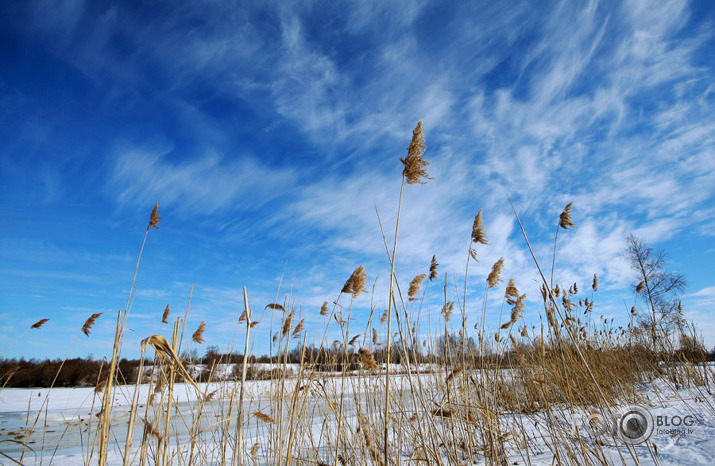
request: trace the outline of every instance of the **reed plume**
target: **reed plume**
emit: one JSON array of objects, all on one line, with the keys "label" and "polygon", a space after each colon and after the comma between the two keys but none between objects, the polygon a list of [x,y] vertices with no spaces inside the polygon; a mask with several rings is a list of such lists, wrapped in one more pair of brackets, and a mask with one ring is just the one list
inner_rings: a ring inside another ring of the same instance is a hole
[{"label": "reed plume", "polygon": [[408,301],[414,301],[418,300],[416,296],[422,283],[426,277],[425,274],[421,274],[414,277],[409,286],[408,297]]},{"label": "reed plume", "polygon": [[291,328],[295,310],[293,310],[288,316],[285,320],[282,329],[282,335],[285,336],[289,333]]},{"label": "reed plume", "polygon": [[340,293],[348,293],[352,295],[353,299],[357,298],[359,294],[365,291],[366,281],[366,276],[364,266],[360,265],[357,269],[355,269],[349,278],[346,282]]},{"label": "reed plume", "polygon": [[162,219],[162,217],[158,215],[157,210],[158,212],[158,203],[156,203],[154,207],[150,217],[150,221],[147,227],[147,230],[151,229],[152,227],[157,229],[161,229],[157,225]]},{"label": "reed plume", "polygon": [[598,279],[596,274],[594,274],[592,286],[593,291],[598,291]]},{"label": "reed plume", "polygon": [[168,303],[163,313],[161,322],[167,324],[168,324],[168,318],[170,314],[170,307]]},{"label": "reed plume", "polygon": [[565,206],[563,211],[560,216],[559,226],[564,229],[568,229],[575,226],[571,219],[571,215],[572,201]]},{"label": "reed plume", "polygon": [[42,327],[45,323],[49,321],[49,319],[47,318],[45,318],[33,324],[30,328],[33,329],[38,329]]},{"label": "reed plume", "polygon": [[643,291],[645,288],[645,281],[641,281],[637,286],[636,288],[636,292],[639,293],[643,292]]},{"label": "reed plume", "polygon": [[505,297],[507,304],[514,305],[519,297],[519,292],[515,285],[513,278],[510,278],[506,287],[505,293]]},{"label": "reed plume", "polygon": [[328,306],[327,308],[328,303],[326,300],[321,307],[320,311],[320,315],[323,316],[327,316],[328,314]]},{"label": "reed plume", "polygon": [[429,271],[429,280],[431,281],[437,278],[437,268],[439,264],[436,259],[436,255],[433,255]]},{"label": "reed plume", "polygon": [[450,302],[445,303],[441,311],[441,312],[444,317],[446,324],[450,321],[451,316],[454,306],[454,302],[452,301],[448,301]]},{"label": "reed plume", "polygon": [[500,275],[504,264],[504,258],[500,258],[493,266],[491,271],[487,278],[487,282],[488,288],[496,288],[501,281]]},{"label": "reed plume", "polygon": [[104,380],[102,380],[95,386],[94,393],[98,393],[96,394],[102,393],[107,382],[105,378]]},{"label": "reed plume", "polygon": [[296,326],[292,333],[292,337],[294,338],[298,338],[303,329],[304,325],[304,319],[301,319],[297,325]]},{"label": "reed plume", "polygon": [[276,421],[271,417],[259,411],[257,411],[253,413],[257,418],[264,422],[268,423],[275,424]]},{"label": "reed plume", "polygon": [[426,148],[421,119],[413,131],[413,137],[408,149],[408,157],[399,159],[404,164],[403,175],[407,184],[427,184],[423,180],[433,179],[427,174],[426,167],[431,164],[427,162],[421,157]]},{"label": "reed plume", "polygon": [[91,328],[94,324],[97,318],[98,318],[103,314],[101,313],[94,313],[87,319],[81,329],[81,330],[85,335],[89,336]]},{"label": "reed plume", "polygon": [[178,369],[182,377],[189,383],[201,394],[204,394],[196,384],[191,376],[187,372],[173,348],[163,336],[159,335],[153,335],[141,341],[141,348],[144,352],[148,344],[151,345],[159,356],[169,364],[174,364]]},{"label": "reed plume", "polygon": [[365,368],[371,370],[379,370],[375,360],[373,353],[368,349],[361,347],[358,352],[361,361]]},{"label": "reed plume", "polygon": [[264,309],[269,309],[285,311],[285,307],[280,304],[276,303],[271,303],[267,305],[266,305]]},{"label": "reed plume", "polygon": [[506,329],[510,327],[516,323],[523,313],[525,306],[525,300],[528,295],[524,294],[519,296],[514,303],[511,313],[510,321],[501,326],[501,329]]},{"label": "reed plume", "polygon": [[474,248],[470,248],[469,251],[470,256],[471,256],[474,261],[479,262],[478,259],[476,250]]},{"label": "reed plume", "polygon": [[482,220],[482,210],[480,209],[474,220],[472,232],[472,242],[481,244],[488,245],[488,238],[484,231],[484,228]]},{"label": "reed plume", "polygon": [[464,371],[464,367],[460,366],[455,369],[451,372],[450,373],[446,379],[447,384],[456,377]]},{"label": "reed plume", "polygon": [[202,321],[197,330],[193,333],[192,338],[193,341],[200,344],[204,343],[203,333],[204,333],[206,327],[206,323]]}]

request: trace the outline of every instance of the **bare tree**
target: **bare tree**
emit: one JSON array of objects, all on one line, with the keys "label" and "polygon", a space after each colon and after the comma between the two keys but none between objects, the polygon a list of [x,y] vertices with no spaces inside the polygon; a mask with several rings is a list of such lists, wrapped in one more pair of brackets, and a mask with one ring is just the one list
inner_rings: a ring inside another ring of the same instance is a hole
[{"label": "bare tree", "polygon": [[664,251],[651,248],[647,243],[630,233],[626,241],[625,257],[639,282],[635,287],[638,295],[650,309],[650,314],[640,315],[642,323],[650,329],[652,341],[655,347],[657,336],[657,327],[668,329],[677,325],[681,317],[681,310],[680,297],[688,284],[683,275],[666,270],[667,256]]}]

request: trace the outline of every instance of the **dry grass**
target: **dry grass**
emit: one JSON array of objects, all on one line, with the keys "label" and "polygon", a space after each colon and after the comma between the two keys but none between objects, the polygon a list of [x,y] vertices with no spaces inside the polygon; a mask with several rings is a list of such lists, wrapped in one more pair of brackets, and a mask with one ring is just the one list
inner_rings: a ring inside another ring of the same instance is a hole
[{"label": "dry grass", "polygon": [[[487,295],[500,287],[504,257],[495,263],[487,277],[481,277],[485,295],[480,308],[466,302],[469,261],[476,259],[475,245],[489,245],[480,210],[474,220],[465,267],[465,288],[450,296],[445,282],[440,322],[424,324],[424,311],[417,296],[426,278],[437,279],[437,260],[433,254],[428,274],[418,274],[410,283],[405,301],[394,269],[403,184],[423,184],[429,179],[422,156],[425,147],[421,121],[415,128],[404,166],[393,247],[387,248],[391,269],[388,307],[373,325],[372,313],[365,329],[350,330],[352,305],[366,290],[367,273],[362,264],[353,271],[334,301],[326,300],[316,313],[326,318],[311,337],[291,298],[264,306],[278,316],[271,348],[275,367],[266,373],[261,395],[249,394],[248,374],[255,372],[245,358],[233,381],[219,378],[214,365],[207,377],[219,380],[210,386],[200,386],[179,356],[187,315],[174,321],[171,339],[156,334],[142,341],[142,367],[146,349],[155,351],[146,399],[139,398],[142,377],[136,377],[126,442],[116,447],[124,452],[124,464],[373,464],[418,463],[435,464],[508,463],[516,455],[529,464],[534,421],[556,463],[603,464],[605,447],[589,438],[576,438],[563,419],[585,409],[606,412],[624,402],[640,402],[638,385],[661,377],[676,386],[691,385],[709,393],[713,374],[703,366],[687,362],[702,359],[694,328],[683,326],[678,353],[672,335],[662,334],[656,346],[638,327],[614,328],[610,322],[591,317],[599,281],[595,274],[588,294],[580,294],[578,284],[560,285],[547,280],[536,262],[542,280],[543,324],[531,327],[523,318],[527,300],[511,278],[505,287],[501,309],[489,309]],[[104,464],[117,427],[111,402],[120,379],[116,368],[131,299],[118,315],[113,359],[94,390],[101,401],[96,422],[81,434],[85,462]],[[244,287],[244,309],[236,323],[245,326],[243,355],[249,356],[251,329],[259,324],[248,304],[248,293]],[[175,405],[175,383],[182,381],[192,386],[197,400],[188,410]],[[557,231],[574,227],[569,203],[559,217]],[[455,330],[450,324],[456,301],[462,314],[461,327]],[[141,441],[132,448],[135,417],[140,419]],[[494,330],[487,328],[486,314],[503,316]],[[147,230],[157,229],[160,219],[155,205]],[[191,339],[202,344],[206,325],[203,321]],[[80,330],[87,335],[100,314],[93,314]],[[466,326],[467,315],[482,316],[475,329]],[[168,304],[160,321],[168,323]],[[30,328],[39,329],[48,319],[43,319]],[[401,336],[393,346],[393,330]],[[341,336],[329,344],[328,334]]]}]

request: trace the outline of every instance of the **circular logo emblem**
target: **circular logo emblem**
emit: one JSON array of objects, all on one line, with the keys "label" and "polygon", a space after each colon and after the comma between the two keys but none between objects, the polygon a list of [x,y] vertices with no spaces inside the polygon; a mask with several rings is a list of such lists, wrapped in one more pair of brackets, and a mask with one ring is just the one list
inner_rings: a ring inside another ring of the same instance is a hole
[{"label": "circular logo emblem", "polygon": [[647,440],[651,435],[654,428],[654,424],[652,416],[649,411],[642,407],[637,405],[630,405],[621,410],[617,419],[616,433],[620,439],[626,443],[633,445],[639,444]]}]

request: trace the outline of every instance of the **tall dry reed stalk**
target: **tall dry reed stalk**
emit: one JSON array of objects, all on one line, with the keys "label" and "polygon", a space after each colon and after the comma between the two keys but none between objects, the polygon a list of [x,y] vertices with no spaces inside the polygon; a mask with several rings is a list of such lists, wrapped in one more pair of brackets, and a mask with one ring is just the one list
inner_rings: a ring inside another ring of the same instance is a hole
[{"label": "tall dry reed stalk", "polygon": [[152,228],[159,229],[158,224],[162,219],[158,212],[158,202],[154,207],[151,213],[150,218],[139,253],[133,277],[124,311],[119,313],[117,326],[114,339],[112,358],[110,365],[108,379],[105,387],[102,405],[101,432],[99,432],[99,441],[100,445],[98,462],[100,466],[105,466],[107,458],[107,449],[109,437],[110,415],[112,402],[115,374],[119,357],[123,333],[130,309],[130,305],[142,255],[149,232]]},{"label": "tall dry reed stalk", "polygon": [[425,168],[430,165],[422,157],[426,147],[422,127],[422,121],[419,121],[413,132],[412,140],[408,148],[408,154],[406,158],[400,160],[404,166],[399,196],[394,239],[392,251],[388,305],[388,321],[386,355],[385,386],[385,392],[383,448],[383,456],[385,464],[389,464],[389,450],[390,388],[391,343],[392,331],[392,311],[395,300],[395,263],[403,193],[405,183],[412,184],[425,184],[430,178]]}]

